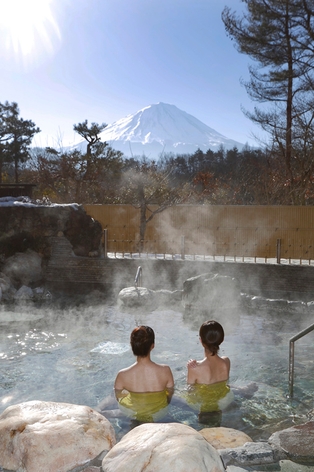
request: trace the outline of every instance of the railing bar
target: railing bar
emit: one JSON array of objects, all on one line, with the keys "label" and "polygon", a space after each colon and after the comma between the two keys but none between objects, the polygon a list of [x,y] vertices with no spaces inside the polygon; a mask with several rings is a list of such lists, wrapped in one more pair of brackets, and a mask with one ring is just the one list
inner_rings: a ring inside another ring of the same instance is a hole
[{"label": "railing bar", "polygon": [[310,332],[314,330],[314,323],[307,328],[297,334],[291,338],[290,337],[289,344],[289,392],[290,398],[293,398],[293,394],[294,372],[294,342],[301,338]]},{"label": "railing bar", "polygon": [[290,340],[289,347],[289,394],[290,398],[293,398],[293,394],[294,376],[294,342]]},{"label": "railing bar", "polygon": [[291,339],[290,337],[290,342],[294,342],[299,339],[313,330],[314,330],[314,324],[313,324],[309,326],[309,327],[298,333],[294,336]]},{"label": "railing bar", "polygon": [[135,287],[141,286],[142,280],[142,267],[140,266],[139,265],[137,271],[134,282]]}]

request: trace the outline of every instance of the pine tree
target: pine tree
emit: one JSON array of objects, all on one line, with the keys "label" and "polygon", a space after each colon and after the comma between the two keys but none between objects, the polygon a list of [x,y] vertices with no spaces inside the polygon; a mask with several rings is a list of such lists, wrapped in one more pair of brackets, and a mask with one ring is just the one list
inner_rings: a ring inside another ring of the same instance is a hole
[{"label": "pine tree", "polygon": [[314,10],[314,0],[242,0],[245,5],[245,12],[240,16],[233,12],[227,7],[223,10],[222,17],[227,34],[235,41],[238,51],[248,55],[255,62],[255,66],[249,67],[250,80],[244,83],[248,94],[254,101],[273,104],[269,109],[255,107],[253,112],[244,111],[248,117],[271,135],[271,141],[275,149],[281,153],[284,158],[285,166],[285,178],[291,191],[291,201],[296,204],[294,188],[298,180],[304,178],[296,173],[300,170],[295,168],[294,160],[297,150],[303,145],[313,145],[314,129],[313,125],[314,85],[314,36],[313,32]]},{"label": "pine tree", "polygon": [[40,130],[32,120],[25,120],[19,116],[20,112],[17,102],[5,102],[4,104],[0,104],[0,158],[1,162],[0,171],[0,175],[3,162],[14,162],[14,168],[15,182],[18,183],[18,169],[19,163],[22,163],[29,159],[29,148],[34,134],[40,132]]}]

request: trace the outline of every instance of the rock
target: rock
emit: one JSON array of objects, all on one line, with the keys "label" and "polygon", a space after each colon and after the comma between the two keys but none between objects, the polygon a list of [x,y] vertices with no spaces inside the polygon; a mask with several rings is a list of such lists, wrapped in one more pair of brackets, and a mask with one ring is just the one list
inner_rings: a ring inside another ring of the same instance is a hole
[{"label": "rock", "polygon": [[2,300],[11,300],[13,299],[16,292],[16,288],[12,285],[10,280],[6,275],[1,272],[0,275],[0,289],[2,293]]},{"label": "rock", "polygon": [[240,299],[241,293],[238,282],[234,278],[217,274],[206,273],[186,280],[183,285],[183,303],[186,308],[193,307],[220,307],[227,304],[231,306]]},{"label": "rock", "polygon": [[189,426],[178,423],[151,423],[138,426],[125,435],[119,443],[110,450],[103,460],[102,467],[104,472],[137,472],[141,471],[152,472],[224,472],[224,468],[218,453],[199,433]]},{"label": "rock", "polygon": [[110,450],[115,443],[115,434],[113,428],[108,420],[91,408],[86,406],[63,403],[32,401],[8,407],[0,416],[0,468],[21,472],[65,472],[88,463],[105,451]]},{"label": "rock", "polygon": [[249,442],[240,447],[221,449],[219,451],[220,455],[225,467],[232,465],[247,467],[254,465],[258,465],[262,464],[266,465],[275,463],[282,459],[286,459],[286,454],[282,450],[274,448],[269,444],[265,442]]},{"label": "rock", "polygon": [[287,460],[282,460],[279,462],[280,470],[282,472],[313,472],[313,467],[299,464],[300,463],[295,463],[291,461]]},{"label": "rock", "polygon": [[0,276],[0,286],[3,292],[9,291],[11,287],[11,283],[9,277],[8,277],[3,273],[1,271]]},{"label": "rock", "polygon": [[233,465],[229,465],[226,469],[227,472],[247,472],[248,469],[242,468],[238,466]]},{"label": "rock", "polygon": [[33,291],[32,289],[24,285],[18,289],[14,295],[14,299],[17,300],[26,300],[33,299],[34,296]]},{"label": "rock", "polygon": [[150,309],[155,309],[158,305],[154,291],[143,287],[128,287],[121,290],[118,295],[118,304],[121,308],[126,307],[131,308],[146,307],[150,307]]},{"label": "rock", "polygon": [[35,287],[33,290],[33,295],[35,300],[51,300],[52,296],[52,294],[47,290],[43,287]]},{"label": "rock", "polygon": [[14,284],[21,285],[31,285],[41,280],[43,275],[42,270],[41,263],[42,265],[42,259],[40,255],[34,251],[29,249],[23,253],[17,253],[6,260],[3,267],[2,271]]},{"label": "rock", "polygon": [[121,290],[118,295],[118,303],[120,307],[135,308],[141,307],[148,308],[152,310],[156,309],[161,306],[165,306],[167,307],[180,304],[182,296],[182,290],[171,291],[163,289],[155,291],[144,287],[128,287]]},{"label": "rock", "polygon": [[198,432],[216,449],[234,448],[241,446],[248,442],[253,442],[251,438],[247,435],[241,431],[236,430],[231,428],[219,427],[215,427],[211,428],[204,428]]},{"label": "rock", "polygon": [[183,291],[182,290],[178,290],[172,291],[164,289],[160,289],[155,291],[156,297],[158,302],[158,306],[164,306],[168,308],[169,306],[178,305],[182,306],[181,305]]},{"label": "rock", "polygon": [[73,247],[73,251],[75,255],[80,256],[88,257],[90,253],[94,253],[94,257],[96,255],[101,256],[99,251],[102,234],[102,227],[100,223],[88,215],[86,213],[83,207],[77,207],[76,212],[70,212],[64,232],[64,234],[71,243]]},{"label": "rock", "polygon": [[314,427],[314,421],[309,421],[309,422],[279,431],[272,434],[268,441],[270,445],[271,445],[286,452],[287,458],[301,463],[313,462]]},{"label": "rock", "polygon": [[[240,318],[241,309],[242,303],[240,286],[237,280],[231,277],[217,274],[206,273],[201,275],[187,279],[183,284],[183,292],[182,301],[184,308],[184,321],[191,325],[192,329],[198,329],[205,320],[214,319],[220,322],[224,326],[225,334],[229,330],[233,330]],[[232,311],[232,317],[229,316]]]},{"label": "rock", "polygon": [[27,249],[31,249],[40,254],[46,259],[50,257],[51,253],[51,239],[62,234],[70,241],[74,254],[88,257],[89,253],[99,254],[102,232],[101,224],[86,213],[83,206],[75,203],[62,205],[34,202],[24,197],[12,197],[6,206],[0,206],[0,255],[4,255],[6,259],[18,252],[24,253]]}]

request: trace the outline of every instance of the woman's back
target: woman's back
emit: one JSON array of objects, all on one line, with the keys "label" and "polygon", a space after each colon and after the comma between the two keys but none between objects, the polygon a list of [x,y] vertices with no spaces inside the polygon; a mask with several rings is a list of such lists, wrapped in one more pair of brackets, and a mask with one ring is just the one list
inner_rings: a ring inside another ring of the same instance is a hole
[{"label": "woman's back", "polygon": [[220,357],[216,354],[207,356],[201,361],[188,365],[188,375],[187,380],[188,384],[205,384],[209,385],[215,383],[223,381],[227,381],[229,377],[230,367],[230,361],[228,357]]},{"label": "woman's back", "polygon": [[136,363],[129,367],[120,371],[116,380],[116,388],[119,389],[123,388],[131,392],[143,393],[148,392],[157,392],[173,387],[173,377],[170,368],[166,365],[157,364],[148,359],[141,359]]}]

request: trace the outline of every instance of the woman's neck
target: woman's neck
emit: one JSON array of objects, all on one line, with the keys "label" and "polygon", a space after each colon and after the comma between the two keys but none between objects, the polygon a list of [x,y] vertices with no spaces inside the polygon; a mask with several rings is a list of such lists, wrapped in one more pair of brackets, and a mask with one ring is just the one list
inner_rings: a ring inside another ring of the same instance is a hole
[{"label": "woman's neck", "polygon": [[137,357],[137,363],[139,364],[143,364],[151,362],[150,355],[149,353],[148,355],[144,357],[138,356]]},{"label": "woman's neck", "polygon": [[216,356],[216,354],[214,354],[210,351],[208,349],[204,348],[204,354],[207,359],[214,359]]}]

